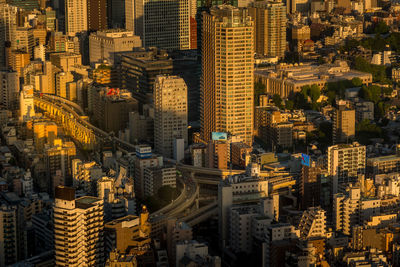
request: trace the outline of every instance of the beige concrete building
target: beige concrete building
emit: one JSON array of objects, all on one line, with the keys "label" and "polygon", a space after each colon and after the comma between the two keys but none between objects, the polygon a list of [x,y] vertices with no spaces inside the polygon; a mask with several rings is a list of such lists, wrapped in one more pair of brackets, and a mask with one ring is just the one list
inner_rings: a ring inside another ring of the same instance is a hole
[{"label": "beige concrete building", "polygon": [[97,266],[103,264],[104,260],[104,221],[103,200],[95,197],[86,196],[75,199],[75,189],[61,186],[56,188],[54,208],[54,226],[55,264],[58,266]]},{"label": "beige concrete building", "polygon": [[328,175],[332,176],[333,184],[333,194],[338,193],[339,188],[341,184],[345,186],[350,182],[356,182],[359,174],[363,174],[365,170],[366,160],[366,147],[359,144],[360,143],[355,142],[352,144],[341,144],[328,147],[327,164]]},{"label": "beige concrete building", "polygon": [[17,262],[18,258],[17,231],[17,208],[10,206],[2,205],[0,208],[0,266],[3,267],[11,265]]},{"label": "beige concrete building", "polygon": [[300,236],[302,239],[306,239],[316,237],[326,237],[326,214],[325,210],[324,210],[319,207],[311,207],[304,211],[299,224]]},{"label": "beige concrete building", "polygon": [[34,38],[33,31],[31,28],[23,27],[17,27],[16,34],[16,49],[19,50],[23,51],[31,55],[32,55],[33,51],[33,48],[35,44],[35,40]]},{"label": "beige concrete building", "polygon": [[397,155],[391,155],[372,158],[368,158],[367,161],[367,173],[369,177],[374,177],[375,175],[392,173],[399,172],[400,170],[400,157],[397,153]]},{"label": "beige concrete building", "polygon": [[163,156],[167,158],[173,158],[174,153],[174,140],[179,139],[183,139],[186,147],[188,140],[188,134],[187,129],[188,125],[187,118],[188,111],[187,98],[187,86],[184,80],[178,76],[169,76],[159,75],[156,79],[153,92],[154,114],[154,134],[155,150]]},{"label": "beige concrete building", "polygon": [[138,100],[132,97],[132,95],[129,91],[117,88],[113,88],[94,86],[90,86],[88,91],[88,101],[89,111],[93,114],[92,118],[94,123],[98,125],[102,129],[108,132],[112,131],[116,134],[127,127],[129,119],[129,112],[138,111]]},{"label": "beige concrete building", "polygon": [[253,18],[255,25],[255,37],[254,35],[255,49],[256,53],[263,56],[284,58],[286,47],[286,24],[287,20],[286,15],[286,8],[283,2],[265,1],[255,1],[249,8],[249,15]]},{"label": "beige concrete building", "polygon": [[118,62],[118,53],[121,52],[132,51],[134,47],[141,47],[142,43],[140,37],[133,34],[133,32],[119,29],[115,29],[109,30],[95,32],[89,35],[89,40],[90,64],[101,63],[106,60],[109,64],[113,65]]},{"label": "beige concrete building", "polygon": [[145,177],[144,173],[146,168],[150,168],[159,167],[163,165],[163,161],[162,157],[158,157],[154,155],[151,154],[151,147],[148,147],[144,145],[142,146],[138,146],[137,151],[139,150],[143,150],[144,149],[150,151],[150,154],[147,156],[141,157],[143,156],[137,156],[135,160],[135,177],[134,181],[135,185],[135,192],[137,197],[142,198],[144,197],[145,191]]},{"label": "beige concrete building", "polygon": [[292,34],[291,36],[293,41],[304,41],[310,39],[310,27],[307,25],[296,25],[292,27]]},{"label": "beige concrete building", "polygon": [[66,52],[59,52],[61,53],[56,53],[50,54],[50,60],[52,64],[58,67],[64,71],[65,72],[69,71],[71,67],[72,67],[76,65],[82,65],[82,62],[81,55],[76,53]]},{"label": "beige concrete building", "polygon": [[333,219],[333,223],[337,231],[341,231],[345,234],[350,235],[354,226],[359,225],[363,225],[365,221],[368,221],[373,216],[379,215],[380,213],[381,200],[373,198],[361,198],[361,191],[359,186],[351,186],[347,188],[345,193],[341,193],[333,195],[333,209],[332,213]]},{"label": "beige concrete building", "polygon": [[211,137],[212,132],[228,132],[243,139],[245,143],[251,145],[253,138],[253,92],[254,80],[253,76],[254,66],[254,25],[251,17],[247,14],[247,10],[238,8],[228,5],[214,6],[210,11],[203,13],[202,46],[202,62],[201,95],[200,111],[201,117],[201,138],[207,142]]},{"label": "beige concrete building", "polygon": [[65,31],[68,35],[72,36],[80,32],[88,30],[88,20],[87,16],[88,6],[87,0],[65,0]]},{"label": "beige concrete building", "polygon": [[28,121],[32,120],[35,115],[34,102],[34,95],[33,86],[29,85],[24,85],[21,91],[20,90],[19,107],[20,107],[19,112],[19,120],[22,121]]},{"label": "beige concrete building", "polygon": [[169,186],[176,189],[176,180],[177,174],[175,166],[161,166],[163,167],[144,168],[144,192],[145,196],[151,196],[155,195],[162,186]]},{"label": "beige concrete building", "polygon": [[43,151],[44,146],[46,143],[53,144],[55,138],[57,138],[57,125],[53,122],[49,122],[43,121],[45,122],[35,122],[33,125],[34,144],[37,151]]},{"label": "beige concrete building", "polygon": [[169,257],[168,257],[171,264],[172,266],[176,261],[176,244],[180,241],[191,240],[193,239],[193,235],[192,228],[184,222],[179,222],[174,218],[170,219],[169,218],[167,222],[166,231],[167,249]]},{"label": "beige concrete building", "polygon": [[31,55],[23,50],[22,51],[18,50],[13,50],[7,55],[8,59],[8,63],[9,63],[8,67],[10,67],[10,68],[18,73],[19,77],[22,77],[24,67],[28,65],[30,63],[30,59]]},{"label": "beige concrete building", "polygon": [[333,120],[333,131],[332,135],[334,144],[341,143],[347,143],[353,140],[355,136],[355,110],[348,105],[347,101],[342,100],[338,101]]},{"label": "beige concrete building", "polygon": [[283,98],[287,97],[292,93],[300,92],[302,87],[308,85],[318,85],[321,89],[328,83],[346,80],[351,80],[356,77],[361,79],[364,84],[368,84],[372,83],[372,76],[370,73],[366,73],[350,69],[349,65],[344,61],[335,61],[334,63],[321,65],[304,64],[300,63],[300,65],[285,64],[285,63],[277,65],[274,70],[262,70],[264,69],[255,70],[254,75],[255,81],[262,83],[266,86],[266,93],[271,95],[278,94]]},{"label": "beige concrete building", "polygon": [[151,230],[151,226],[148,220],[149,214],[145,206],[144,207],[139,216],[129,215],[112,221],[105,224],[105,232],[106,236],[105,245],[107,255],[112,251],[116,251],[119,253],[128,253],[135,256],[140,256],[144,254],[150,250],[150,246],[151,240],[150,236]]},{"label": "beige concrete building", "polygon": [[76,91],[76,87],[70,86],[68,85],[74,81],[74,78],[71,72],[60,72],[55,75],[56,84],[56,95],[69,100],[76,100],[76,96],[77,92]]}]

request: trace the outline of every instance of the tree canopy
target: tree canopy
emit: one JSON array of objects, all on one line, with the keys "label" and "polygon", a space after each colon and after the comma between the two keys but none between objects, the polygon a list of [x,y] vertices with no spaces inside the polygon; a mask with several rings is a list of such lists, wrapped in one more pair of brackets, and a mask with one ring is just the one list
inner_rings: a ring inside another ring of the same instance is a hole
[{"label": "tree canopy", "polygon": [[280,98],[280,95],[276,94],[274,94],[272,99],[274,104],[275,104],[275,106],[281,109],[283,108],[281,96]]}]

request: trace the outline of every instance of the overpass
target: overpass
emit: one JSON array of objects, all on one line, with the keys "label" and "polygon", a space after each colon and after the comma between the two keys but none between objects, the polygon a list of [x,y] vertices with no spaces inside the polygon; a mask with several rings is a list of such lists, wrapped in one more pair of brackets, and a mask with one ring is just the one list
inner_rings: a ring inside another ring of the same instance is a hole
[{"label": "overpass", "polygon": [[45,113],[50,118],[54,120],[62,126],[68,135],[69,135],[80,143],[84,149],[91,150],[99,149],[100,144],[104,141],[111,141],[122,151],[126,153],[135,152],[135,146],[104,131],[91,124],[84,116],[83,110],[80,106],[73,102],[60,97],[46,94],[34,94],[34,102],[35,108]]},{"label": "overpass", "polygon": [[[217,186],[221,180],[231,175],[239,174],[244,172],[244,170],[218,169],[199,167],[178,163],[172,159],[164,159],[167,161],[176,165],[177,169],[184,174],[178,181],[183,183],[183,189],[180,195],[168,205],[150,215],[150,220],[155,229],[161,229],[165,224],[169,218],[176,218],[193,226],[213,216],[217,215],[217,202],[215,201],[199,209],[197,207],[188,214],[184,213],[196,204],[199,196],[199,184]],[[98,149],[101,143],[105,141],[111,141],[120,150],[125,153],[135,152],[135,145],[120,139],[98,128],[90,123],[84,115],[83,109],[75,103],[57,96],[42,94],[34,94],[34,101],[35,108],[45,113],[46,116],[60,124],[64,128],[65,132],[81,144],[84,149],[93,150]]]},{"label": "overpass", "polygon": [[[98,149],[101,142],[108,141],[112,141],[119,149],[126,153],[135,152],[135,145],[129,143],[114,136],[109,134],[93,125],[85,118],[82,108],[75,103],[57,96],[42,94],[34,94],[34,104],[36,109],[46,114],[46,116],[55,121],[63,127],[66,133],[80,143],[84,149],[91,150]],[[197,182],[193,179],[191,173],[187,176],[182,177],[179,181],[183,183],[183,189],[179,197],[163,208],[151,214],[149,219],[154,219],[158,217],[163,217],[167,218],[174,217],[179,217],[180,214],[189,208],[195,203],[199,193],[199,188]],[[191,167],[183,164],[177,164],[177,169],[184,173]],[[176,161],[172,159],[164,159],[169,162],[176,164]]]}]

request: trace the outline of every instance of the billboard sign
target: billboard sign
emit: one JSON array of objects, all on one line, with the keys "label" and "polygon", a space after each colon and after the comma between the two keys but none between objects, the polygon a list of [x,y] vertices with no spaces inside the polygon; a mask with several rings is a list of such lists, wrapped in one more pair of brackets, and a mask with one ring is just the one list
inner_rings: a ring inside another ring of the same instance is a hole
[{"label": "billboard sign", "polygon": [[310,167],[311,163],[311,160],[309,155],[302,153],[301,156],[301,164],[305,166]]},{"label": "billboard sign", "polygon": [[137,146],[136,149],[136,156],[141,159],[150,158],[152,157],[152,151],[150,146]]},{"label": "billboard sign", "polygon": [[227,133],[223,132],[212,132],[212,140],[214,141],[223,140],[227,140]]}]

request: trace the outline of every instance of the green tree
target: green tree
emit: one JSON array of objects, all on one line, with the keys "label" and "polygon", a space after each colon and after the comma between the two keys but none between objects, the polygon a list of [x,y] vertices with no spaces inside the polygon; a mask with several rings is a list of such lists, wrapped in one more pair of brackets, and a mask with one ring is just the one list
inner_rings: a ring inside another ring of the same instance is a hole
[{"label": "green tree", "polygon": [[357,77],[354,77],[351,81],[353,86],[356,87],[361,87],[363,83],[361,79]]},{"label": "green tree", "polygon": [[369,144],[371,138],[381,137],[383,133],[381,128],[375,124],[373,124],[368,120],[367,119],[362,121],[356,125],[356,140],[363,144]]},{"label": "green tree", "polygon": [[263,94],[265,94],[265,90],[266,88],[264,84],[259,82],[256,82],[254,85],[254,97],[255,105],[258,106],[259,104],[259,96]]},{"label": "green tree", "polygon": [[336,99],[336,95],[335,91],[331,90],[327,92],[326,95],[328,98],[328,104],[329,102],[332,106],[333,104],[334,103]]},{"label": "green tree", "polygon": [[319,98],[321,94],[321,91],[318,85],[314,84],[310,87],[308,95],[310,96],[312,103],[316,103],[316,102]]},{"label": "green tree", "polygon": [[376,118],[382,118],[386,115],[386,111],[387,112],[389,108],[389,104],[386,103],[382,101],[380,101],[376,106],[376,113],[375,111]]},{"label": "green tree", "polygon": [[158,191],[158,197],[162,200],[168,203],[170,202],[178,196],[177,191],[176,189],[171,187],[172,186],[162,186]]},{"label": "green tree", "polygon": [[356,57],[353,62],[354,66],[355,69],[364,72],[371,73],[373,77],[373,80],[377,82],[386,82],[387,78],[386,77],[386,70],[385,66],[374,65],[367,62],[364,58],[360,57]]},{"label": "green tree", "polygon": [[297,109],[309,109],[309,107],[306,96],[301,92],[296,92],[293,99],[294,104],[294,108]]},{"label": "green tree", "polygon": [[388,25],[383,21],[380,21],[374,25],[373,32],[376,34],[383,34],[388,33],[390,29]]},{"label": "green tree", "polygon": [[291,100],[287,100],[285,103],[285,108],[289,110],[293,110],[294,108],[294,102]]},{"label": "green tree", "polygon": [[386,95],[391,95],[393,91],[393,89],[390,85],[389,87],[382,87],[382,93]]},{"label": "green tree", "polygon": [[381,99],[381,87],[374,85],[370,86],[363,86],[360,91],[360,96],[365,99],[365,100],[374,102],[376,105]]},{"label": "green tree", "polygon": [[272,99],[274,104],[275,104],[275,106],[279,108],[283,108],[282,101],[282,100],[280,96],[281,95],[275,94],[274,94]]}]

